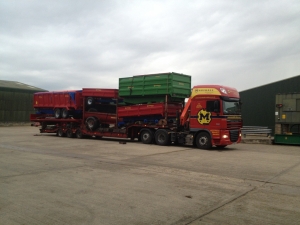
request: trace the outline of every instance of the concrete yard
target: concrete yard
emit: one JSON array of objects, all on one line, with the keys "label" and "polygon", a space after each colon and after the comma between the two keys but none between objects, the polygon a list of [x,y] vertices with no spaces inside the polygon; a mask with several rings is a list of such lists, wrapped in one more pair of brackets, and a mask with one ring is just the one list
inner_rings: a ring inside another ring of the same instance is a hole
[{"label": "concrete yard", "polygon": [[230,146],[221,151],[216,149],[209,151],[183,146],[168,146],[146,145],[136,142],[121,143],[117,140],[105,139],[81,139],[59,138],[52,134],[39,134],[38,128],[26,126],[22,127],[0,127],[0,224],[10,225],[19,224],[37,225],[54,224],[131,224],[240,224],[300,224],[300,146],[265,145],[261,144],[239,144]]}]

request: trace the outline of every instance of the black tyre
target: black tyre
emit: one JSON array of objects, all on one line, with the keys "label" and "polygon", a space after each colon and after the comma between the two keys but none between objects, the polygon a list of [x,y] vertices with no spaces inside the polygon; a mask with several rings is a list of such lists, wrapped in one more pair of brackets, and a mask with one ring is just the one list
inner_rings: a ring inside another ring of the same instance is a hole
[{"label": "black tyre", "polygon": [[161,145],[165,146],[170,144],[170,138],[168,132],[166,130],[160,129],[162,130],[157,130],[155,134],[155,141],[157,145]]},{"label": "black tyre", "polygon": [[88,117],[86,120],[86,124],[88,129],[93,130],[97,128],[99,123],[97,118],[93,117]]},{"label": "black tyre", "polygon": [[86,104],[89,106],[93,105],[94,103],[94,99],[92,97],[88,97],[86,100]]},{"label": "black tyre", "polygon": [[78,137],[79,139],[83,138],[83,135],[81,130],[79,129],[77,129],[75,134],[77,139]]},{"label": "black tyre", "polygon": [[202,132],[200,133],[196,136],[196,140],[195,141],[198,148],[203,149],[211,149],[212,146],[211,139],[210,135],[206,132]]},{"label": "black tyre", "polygon": [[142,143],[147,144],[149,144],[153,142],[153,138],[154,136],[152,131],[148,129],[146,129],[142,131],[140,135],[140,141],[141,139]]},{"label": "black tyre", "polygon": [[74,137],[73,133],[71,129],[68,129],[66,132],[66,136],[69,138],[73,138]]},{"label": "black tyre", "polygon": [[46,122],[42,122],[41,125],[41,129],[43,129],[43,130],[47,128],[47,126]]},{"label": "black tyre", "polygon": [[56,119],[61,118],[61,109],[57,108],[56,110],[55,108],[54,115]]},{"label": "black tyre", "polygon": [[60,127],[57,131],[57,136],[60,137],[64,137],[65,135],[62,129]]},{"label": "black tyre", "polygon": [[69,111],[65,108],[63,109],[62,110],[61,114],[62,118],[68,118],[69,116]]}]

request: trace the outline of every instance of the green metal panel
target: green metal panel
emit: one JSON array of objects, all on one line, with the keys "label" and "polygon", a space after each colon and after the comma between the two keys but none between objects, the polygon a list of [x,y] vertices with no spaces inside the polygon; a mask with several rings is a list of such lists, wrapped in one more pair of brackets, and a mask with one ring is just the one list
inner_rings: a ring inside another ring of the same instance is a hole
[{"label": "green metal panel", "polygon": [[13,113],[10,111],[5,110],[4,113],[4,122],[9,122],[13,121]]},{"label": "green metal panel", "polygon": [[5,121],[4,118],[5,118],[4,114],[4,110],[0,110],[0,122],[4,122]]},{"label": "green metal panel", "polygon": [[4,110],[5,108],[5,102],[3,98],[0,98],[0,110]]},{"label": "green metal panel", "polygon": [[24,121],[28,120],[29,116],[29,115],[28,111],[22,110],[23,111],[18,111],[18,113],[17,117],[18,121]]},{"label": "green metal panel", "polygon": [[292,134],[294,135],[279,134],[275,134],[274,139],[274,143],[279,144],[287,144],[296,145],[300,145],[300,135]]},{"label": "green metal panel", "polygon": [[33,99],[33,93],[35,92],[30,91],[15,89],[10,90],[8,89],[4,89],[0,90],[0,122],[29,122],[29,117],[31,113],[34,113],[33,104],[32,105]]},{"label": "green metal panel", "polygon": [[[157,103],[161,103],[166,101],[164,94],[163,96],[161,96],[157,95],[159,96],[155,96],[151,97],[150,96],[138,97],[125,97],[124,101],[125,103],[134,104],[140,104]],[[179,98],[169,97],[168,100],[168,102],[183,102],[184,100],[183,98]]]},{"label": "green metal panel", "polygon": [[132,96],[130,97],[150,96],[169,95],[173,97],[182,98],[186,98],[190,96],[191,90],[191,77],[187,75],[180,74],[171,72],[173,73],[167,73],[144,75],[123,78],[119,78],[119,96],[123,97]]}]

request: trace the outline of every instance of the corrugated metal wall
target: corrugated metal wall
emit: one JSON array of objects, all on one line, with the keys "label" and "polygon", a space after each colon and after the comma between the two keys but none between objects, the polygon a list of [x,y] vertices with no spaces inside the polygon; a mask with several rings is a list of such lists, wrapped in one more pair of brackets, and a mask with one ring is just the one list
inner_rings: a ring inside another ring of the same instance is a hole
[{"label": "corrugated metal wall", "polygon": [[33,104],[33,93],[35,92],[30,92],[25,90],[21,90],[15,89],[17,90],[9,89],[6,90],[4,89],[0,90],[0,122],[4,123],[17,122],[29,122],[29,117],[31,113],[34,113]]},{"label": "corrugated metal wall", "polygon": [[242,115],[244,123],[244,126],[266,126],[270,128],[274,131],[275,125],[275,96],[279,93],[283,93],[300,92],[300,75],[295,77],[262,86],[239,92],[243,103],[242,108]]}]

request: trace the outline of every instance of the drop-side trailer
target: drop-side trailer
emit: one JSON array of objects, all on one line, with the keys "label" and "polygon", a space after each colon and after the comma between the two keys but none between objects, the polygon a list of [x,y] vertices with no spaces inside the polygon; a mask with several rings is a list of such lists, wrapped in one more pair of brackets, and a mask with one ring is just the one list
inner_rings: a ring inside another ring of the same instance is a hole
[{"label": "drop-side trailer", "polygon": [[[221,148],[234,143],[239,143],[241,140],[241,131],[242,123],[239,94],[236,89],[218,85],[198,85],[193,88],[187,102],[172,101],[170,96],[166,95],[164,101],[144,104],[125,104],[126,98],[120,98],[117,89],[81,89],[78,98],[80,99],[82,108],[77,117],[73,117],[72,109],[62,106],[56,108],[62,113],[66,108],[68,117],[62,118],[54,113],[37,113],[31,115],[31,121],[41,123],[40,133],[55,133],[60,137],[66,136],[70,138],[74,137],[83,138],[86,136],[103,137],[128,138],[132,140],[136,139],[146,144],[156,143],[158,145],[181,144],[186,144],[188,138],[196,148],[209,149],[213,146]],[[35,105],[38,109],[39,102]],[[140,100],[144,99],[140,96]]]}]

